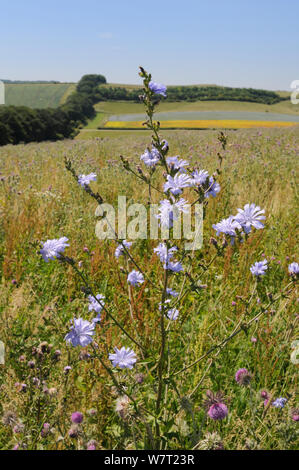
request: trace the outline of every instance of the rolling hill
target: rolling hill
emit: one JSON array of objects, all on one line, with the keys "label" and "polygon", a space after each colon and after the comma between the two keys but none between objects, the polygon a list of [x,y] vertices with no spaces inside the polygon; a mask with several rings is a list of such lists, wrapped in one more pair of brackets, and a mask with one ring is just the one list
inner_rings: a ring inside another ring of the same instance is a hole
[{"label": "rolling hill", "polygon": [[27,106],[31,108],[46,108],[50,107],[55,108],[64,103],[67,97],[75,90],[76,84],[72,83],[5,83],[5,105],[23,106]]},{"label": "rolling hill", "polygon": [[[216,85],[191,85],[193,86],[175,87],[173,86],[168,88],[168,100],[160,104],[168,106],[172,104],[177,111],[178,101],[181,102],[179,108],[188,106],[189,105],[197,107],[198,103],[205,107],[205,101],[211,103],[215,102],[215,105],[211,104],[211,109],[224,109],[221,101],[227,103],[231,103],[235,109],[234,103],[242,103],[242,109],[252,101],[252,94],[258,94],[253,99],[255,105],[263,105],[266,107],[275,103],[263,103],[256,100],[260,95],[267,99],[269,93],[276,95],[276,105],[281,106],[287,111],[295,112],[289,105],[287,98],[289,94],[288,92],[271,92],[264,90],[242,89],[224,87],[220,87]],[[69,95],[76,90],[76,83],[47,82],[29,82],[3,80],[5,82],[5,105],[26,106],[33,108],[44,108],[51,107],[55,108],[64,103]],[[140,92],[141,85],[132,85],[122,84],[106,83],[100,85],[98,89],[98,94],[99,108],[103,102],[123,102],[133,107],[138,106],[138,96]],[[199,90],[205,90],[205,92],[199,92]],[[246,93],[249,94],[246,100]],[[136,99],[133,99],[136,93]],[[242,95],[241,91],[243,91],[243,100]],[[283,100],[287,100],[285,104]]]}]

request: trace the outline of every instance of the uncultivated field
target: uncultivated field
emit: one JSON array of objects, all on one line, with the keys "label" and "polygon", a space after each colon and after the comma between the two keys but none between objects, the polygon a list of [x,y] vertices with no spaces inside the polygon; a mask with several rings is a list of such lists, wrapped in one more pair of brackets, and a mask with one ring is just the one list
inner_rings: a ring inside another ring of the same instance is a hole
[{"label": "uncultivated field", "polygon": [[[110,377],[99,363],[92,361],[77,348],[67,347],[64,339],[72,317],[87,316],[86,295],[79,280],[70,268],[56,261],[44,262],[39,253],[39,242],[67,236],[71,245],[65,252],[79,262],[94,288],[105,295],[106,303],[120,322],[133,334],[142,335],[149,351],[157,351],[158,307],[151,284],[145,282],[134,296],[134,330],[127,301],[126,266],[114,259],[114,241],[99,241],[95,235],[95,204],[65,170],[63,157],[71,158],[78,173],[96,172],[99,178],[92,185],[109,204],[116,204],[118,195],[126,195],[129,202],[147,203],[147,188],[123,169],[118,155],[126,156],[132,165],[140,164],[140,156],[149,142],[149,133],[115,134],[111,139],[109,132],[96,139],[10,146],[0,148],[0,258],[1,280],[0,313],[0,338],[5,345],[5,364],[0,366],[0,448],[7,449],[24,445],[30,449],[62,449],[85,448],[90,439],[96,440],[99,449],[135,449],[134,426],[129,426],[116,411],[116,398]],[[299,132],[295,129],[249,130],[227,131],[228,139],[220,180],[221,194],[209,202],[204,227],[203,249],[196,252],[192,264],[193,275],[205,286],[199,293],[191,290],[185,298],[174,331],[180,331],[180,344],[171,343],[171,371],[179,370],[195,360],[251,319],[290,282],[288,264],[298,260],[298,190],[296,186],[299,152]],[[294,288],[269,307],[259,320],[236,336],[227,344],[181,375],[177,385],[180,397],[192,397],[175,412],[171,427],[165,431],[169,449],[209,448],[212,433],[225,449],[295,449],[298,445],[298,424],[294,419],[298,366],[291,361],[292,342],[298,338],[298,296]],[[238,252],[229,244],[223,256],[217,257],[208,270],[203,269],[215,255],[209,240],[216,233],[211,226],[247,203],[254,203],[265,209],[265,229],[255,231]],[[217,152],[221,151],[216,131],[165,131],[161,132],[170,143],[170,155],[178,155],[212,174],[217,166]],[[131,249],[154,284],[161,274],[161,264],[153,252],[155,241],[137,240]],[[103,313],[95,338],[103,355],[126,342],[123,335]],[[228,417],[220,422],[209,419],[203,405],[207,390],[222,391],[227,398]],[[83,412],[83,434],[75,439],[69,436],[70,416],[75,411]],[[269,268],[258,287],[249,269],[253,263],[264,258],[268,260]],[[135,393],[150,401],[155,385],[145,373],[142,383],[136,383]],[[245,367],[252,376],[249,386],[243,387],[234,379],[235,371]],[[52,344],[39,360],[32,352],[44,342]],[[270,406],[272,398],[285,397],[288,401],[283,409]],[[147,370],[140,359],[130,377]],[[8,423],[8,412],[23,426],[16,429]],[[44,423],[50,423],[51,432],[44,437],[41,433]],[[265,405],[261,390],[266,390],[271,401]],[[63,369],[67,366],[71,367],[67,377]],[[161,194],[154,194],[155,201],[159,202]],[[34,377],[43,383],[35,386]]]}]

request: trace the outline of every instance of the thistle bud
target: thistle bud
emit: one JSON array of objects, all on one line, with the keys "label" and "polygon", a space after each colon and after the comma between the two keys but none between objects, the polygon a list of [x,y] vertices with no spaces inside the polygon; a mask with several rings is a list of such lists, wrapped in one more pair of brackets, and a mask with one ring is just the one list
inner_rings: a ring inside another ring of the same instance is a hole
[{"label": "thistle bud", "polygon": [[60,350],[56,350],[54,353],[54,359],[58,361],[60,358],[61,354],[62,354]]},{"label": "thistle bud", "polygon": [[139,384],[143,383],[144,379],[144,375],[142,373],[138,373],[137,375],[136,373],[135,379],[138,384]]},{"label": "thistle bud", "polygon": [[128,416],[129,412],[129,406],[130,400],[128,396],[124,395],[120,397],[119,397],[116,402],[116,406],[115,409],[118,414],[121,418],[125,420]]},{"label": "thistle bud", "polygon": [[37,352],[40,354],[45,353],[49,353],[50,351],[49,344],[45,341],[39,344],[38,348]]},{"label": "thistle bud", "polygon": [[79,429],[77,425],[72,425],[68,432],[69,437],[72,438],[77,438],[79,435]]},{"label": "thistle bud", "polygon": [[228,245],[228,243],[226,239],[224,238],[222,242],[222,248],[226,248]]},{"label": "thistle bud", "polygon": [[210,240],[210,244],[214,246],[218,249],[218,244],[217,240],[213,237],[211,237]]},{"label": "thistle bud", "polygon": [[241,385],[246,386],[250,384],[252,377],[249,371],[245,368],[241,368],[236,372],[235,377],[236,382]]}]

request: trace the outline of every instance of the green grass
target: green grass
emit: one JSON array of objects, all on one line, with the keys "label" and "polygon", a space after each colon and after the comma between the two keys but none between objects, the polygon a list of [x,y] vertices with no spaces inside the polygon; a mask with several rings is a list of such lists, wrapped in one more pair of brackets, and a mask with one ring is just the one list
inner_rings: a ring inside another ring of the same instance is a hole
[{"label": "green grass", "polygon": [[33,108],[38,108],[57,107],[61,104],[64,103],[69,94],[73,92],[75,88],[75,84],[63,83],[57,84],[5,84],[5,105],[26,106]]},{"label": "green grass", "polygon": [[[64,339],[72,317],[92,318],[82,283],[70,268],[56,261],[44,262],[39,253],[39,241],[65,236],[70,239],[66,254],[79,262],[95,290],[106,295],[106,306],[132,334],[141,337],[145,345],[145,361],[138,355],[139,362],[130,373],[115,372],[115,376],[125,383],[138,401],[153,408],[156,391],[155,372],[151,366],[160,349],[158,294],[156,288],[147,283],[132,292],[133,318],[127,298],[126,265],[123,258],[116,262],[114,241],[99,241],[94,234],[96,203],[78,185],[64,167],[64,157],[71,158],[78,173],[97,172],[98,180],[91,185],[109,204],[115,204],[119,195],[126,195],[129,202],[148,204],[147,186],[123,169],[118,156],[125,155],[133,169],[140,164],[140,155],[150,143],[150,134],[119,132],[100,134],[101,139],[81,140],[2,147],[0,151],[1,184],[0,189],[0,323],[1,339],[6,345],[6,367],[0,366],[0,415],[12,410],[25,426],[25,432],[17,434],[0,420],[0,449],[10,449],[18,442],[24,442],[28,449],[62,449],[85,448],[89,439],[96,439],[99,449],[132,449],[144,446],[143,422],[154,430],[152,416],[141,416],[142,435],[136,429],[136,415],[133,408],[129,410],[129,421],[123,421],[115,411],[116,397],[111,378],[96,359],[79,360],[80,349],[67,347]],[[199,442],[202,446],[207,433],[218,433],[225,449],[294,449],[298,447],[298,425],[291,418],[292,409],[296,407],[297,367],[290,360],[291,344],[298,336],[296,301],[298,294],[294,289],[271,305],[263,315],[246,330],[245,325],[289,283],[288,264],[298,260],[298,194],[296,186],[299,148],[299,134],[293,129],[228,131],[228,144],[219,181],[222,189],[217,198],[210,198],[204,225],[204,244],[191,261],[191,274],[205,289],[189,290],[180,306],[180,319],[172,326],[169,345],[171,354],[170,371],[177,371],[200,357],[243,324],[245,328],[226,345],[178,377],[176,393],[170,383],[168,398],[171,403],[170,421],[161,425],[169,449],[190,449]],[[229,244],[221,257],[210,243],[210,237],[215,235],[212,225],[250,202],[258,203],[266,212],[265,229],[251,232],[248,241],[237,247]],[[170,155],[178,155],[212,174],[217,169],[217,152],[221,151],[215,131],[164,131],[163,136],[170,144]],[[131,251],[153,283],[160,287],[164,270],[153,251],[158,241],[136,240]],[[101,324],[97,329],[95,339],[105,359],[114,346],[133,346],[103,312]],[[207,390],[222,391],[228,399],[229,416],[223,422],[215,422],[207,417],[203,404]],[[84,413],[83,434],[77,439],[69,438],[70,416],[75,410]],[[249,269],[252,263],[263,258],[263,253],[269,262],[269,270],[257,286]],[[272,397],[289,397],[285,409],[265,408],[259,392],[265,388]],[[241,387],[234,379],[235,371],[244,366],[252,373],[251,387]],[[52,344],[51,352],[32,354],[43,340]],[[51,394],[32,384],[33,376],[44,380]],[[47,421],[53,430],[46,439],[41,437],[40,429]],[[171,277],[172,287],[180,289],[184,274]],[[161,187],[164,179],[155,172],[153,185]],[[145,374],[141,386],[134,379],[137,372]],[[16,383],[28,383],[27,392],[20,392]],[[158,203],[164,196],[152,190],[154,201]],[[191,394],[190,404],[177,398],[177,393],[182,398]],[[72,367],[67,379],[63,371],[66,364]],[[92,408],[98,413],[92,418],[86,412]],[[55,360],[54,351],[60,349],[60,360]],[[36,364],[31,370],[27,364],[32,358]],[[190,199],[188,190],[183,197]]]},{"label": "green grass", "polygon": [[[272,105],[266,105],[258,103],[254,103],[233,101],[208,101],[186,102],[172,102],[162,101],[157,108],[157,112],[172,111],[237,111],[260,112],[267,112],[287,114],[299,114],[299,106],[294,105],[289,101],[285,101]],[[115,102],[100,102],[95,105],[96,111],[106,113],[109,115],[121,114],[140,113],[144,113],[144,107],[142,103],[124,102]]]},{"label": "green grass", "polygon": [[100,126],[103,126],[106,120],[106,116],[108,115],[102,112],[98,112],[95,117],[95,118],[89,121],[85,128],[85,129],[89,130],[90,129],[96,129]]}]

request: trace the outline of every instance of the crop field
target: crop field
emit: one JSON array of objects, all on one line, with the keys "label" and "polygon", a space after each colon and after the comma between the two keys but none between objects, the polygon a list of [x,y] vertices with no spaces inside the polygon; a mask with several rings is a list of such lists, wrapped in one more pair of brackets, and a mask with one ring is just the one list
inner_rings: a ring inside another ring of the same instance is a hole
[{"label": "crop field", "polygon": [[57,107],[64,102],[71,92],[72,93],[77,85],[68,83],[50,84],[39,84],[36,83],[32,84],[5,84],[5,105],[26,106],[33,108],[38,108]]},{"label": "crop field", "polygon": [[[218,130],[162,130],[161,136],[169,142],[169,156],[178,155],[189,162],[189,167],[207,170],[211,176],[219,169],[219,153],[223,162],[217,178],[221,190],[216,197],[208,197],[205,209],[202,248],[182,257],[184,270],[165,278],[165,270],[155,251],[159,240],[134,239],[130,251],[144,275],[144,283],[130,287],[127,281],[128,272],[136,268],[129,257],[115,257],[116,240],[98,240],[95,233],[97,200],[85,191],[66,168],[64,158],[70,161],[77,174],[97,173],[97,180],[90,183],[93,192],[99,192],[104,202],[116,205],[119,195],[126,196],[128,204],[137,203],[147,206],[150,196],[157,205],[163,198],[164,172],[153,172],[151,193],[140,178],[124,168],[119,155],[127,159],[129,167],[139,175],[149,173],[143,165],[141,174],[136,170],[142,163],[139,158],[150,144],[150,132],[100,131],[96,139],[67,141],[0,147],[0,259],[1,281],[0,314],[0,338],[5,348],[5,361],[0,367],[0,449],[139,449],[143,448],[178,449],[294,449],[298,447],[298,341],[298,295],[295,278],[289,271],[289,265],[298,261],[298,189],[296,185],[299,156],[299,132],[295,127],[266,129],[243,129],[226,132],[227,144],[224,149],[218,139]],[[248,203],[253,203],[265,210],[264,229],[253,228],[244,242],[226,243],[223,236],[217,236],[213,226]],[[89,292],[105,295],[105,308],[94,331],[93,343],[84,347],[74,346],[65,340],[73,317],[91,321],[96,314],[89,310]],[[179,318],[167,321],[167,359],[162,378],[155,366],[160,357],[161,293],[164,283],[182,294],[178,298]],[[109,354],[123,346],[134,349],[137,360],[132,369],[110,368]],[[68,237],[64,258],[45,261],[40,253],[42,242]],[[249,268],[260,260],[268,260],[267,272],[257,279]],[[165,376],[164,401],[157,407],[159,384]],[[191,188],[184,190],[184,199],[192,201]],[[224,416],[215,415],[216,404]],[[130,338],[142,343],[141,349]]]},{"label": "crop field", "polygon": [[[165,120],[161,121],[161,129],[168,129],[166,128],[177,129],[183,128],[192,129],[208,129],[212,128],[229,129],[254,128],[293,127],[296,124],[294,122],[278,121],[267,121],[241,120],[207,120],[201,119],[203,120],[177,120],[169,121]],[[143,121],[107,121],[104,126],[105,128],[112,129],[140,129],[144,128]]]},{"label": "crop field", "polygon": [[[183,120],[192,121],[222,120],[241,121],[243,120],[248,121],[258,121],[262,122],[267,121],[288,122],[299,123],[299,115],[287,114],[258,112],[238,111],[171,111],[165,112],[158,112],[154,115],[159,122],[170,121],[185,121]],[[146,114],[130,113],[128,114],[114,115],[110,115],[108,121],[146,121]]]},{"label": "crop field", "polygon": [[[293,106],[289,100],[272,105],[266,105],[258,103],[231,101],[208,101],[186,102],[166,102],[159,103],[157,116],[162,124],[162,128],[187,128],[192,129],[227,128],[276,127],[293,126],[292,122],[299,122],[299,113],[298,106]],[[78,139],[88,139],[105,136],[105,131],[125,129],[129,132],[139,131],[145,127],[141,124],[145,121],[144,108],[141,103],[118,101],[108,101],[95,104],[96,116],[81,130]]]}]

